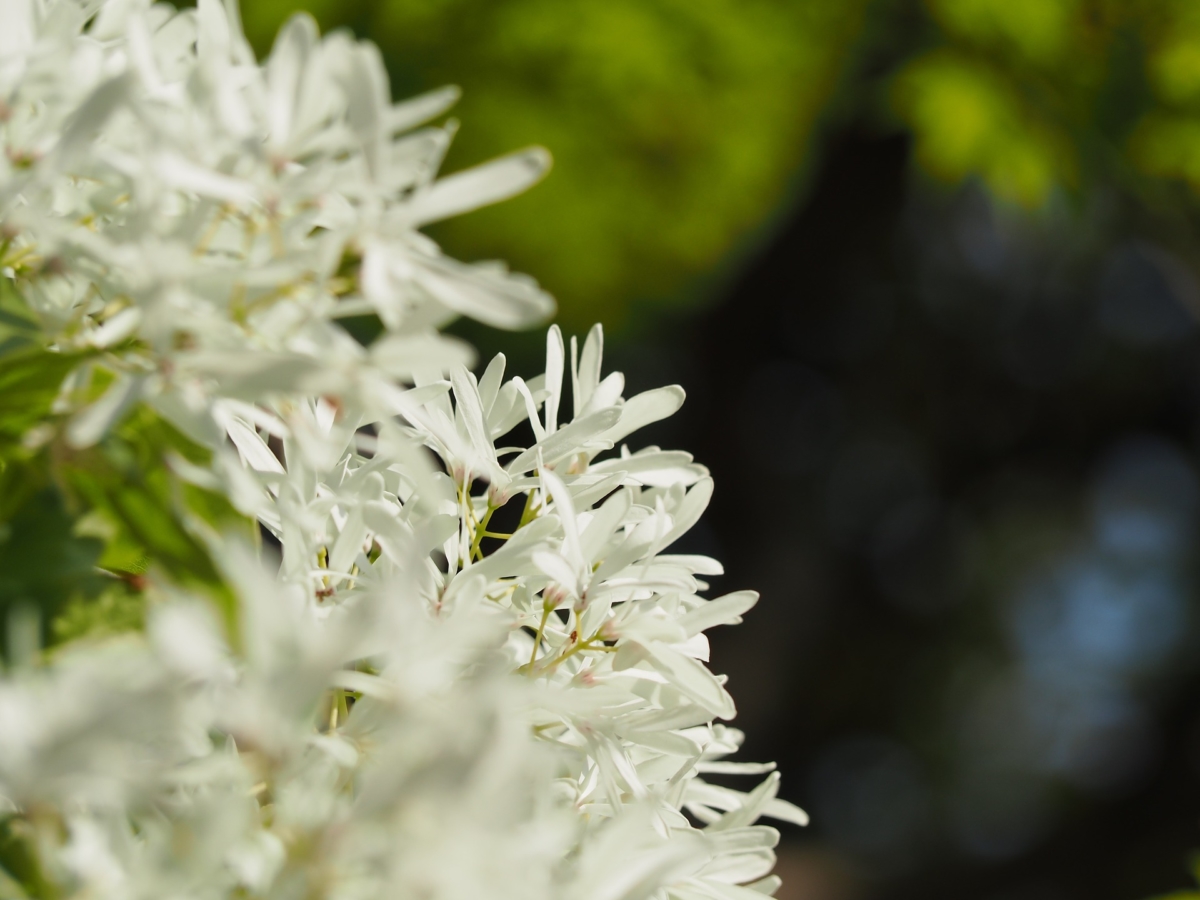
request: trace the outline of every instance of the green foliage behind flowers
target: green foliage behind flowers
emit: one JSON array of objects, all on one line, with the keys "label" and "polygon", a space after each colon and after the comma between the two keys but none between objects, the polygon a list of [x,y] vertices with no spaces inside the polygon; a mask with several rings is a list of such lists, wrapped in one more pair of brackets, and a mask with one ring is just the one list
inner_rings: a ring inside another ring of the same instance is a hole
[{"label": "green foliage behind flowers", "polygon": [[1117,192],[1172,216],[1187,215],[1191,204],[1174,197],[1163,181],[1200,186],[1200,29],[1192,4],[1180,0],[1121,2],[1106,0],[932,0],[919,4],[818,0],[734,2],[530,0],[409,2],[405,0],[249,0],[242,14],[259,54],[267,52],[276,26],[297,6],[311,11],[325,27],[347,26],[379,43],[395,87],[404,94],[452,83],[463,86],[463,128],[448,151],[448,168],[458,169],[533,141],[553,148],[556,176],[513,202],[431,227],[430,233],[463,257],[504,258],[539,275],[560,303],[560,323],[576,329],[599,317],[612,328],[653,318],[654,310],[697,308],[771,220],[796,200],[821,147],[822,124],[836,117],[885,118],[913,133],[917,168],[951,186],[975,177],[1005,203],[1036,211],[1058,192],[1084,199],[1094,189]]},{"label": "green foliage behind flowers", "polygon": [[462,85],[462,128],[449,151],[448,168],[457,169],[535,141],[553,149],[555,176],[519,199],[433,228],[441,243],[465,256],[502,258],[537,275],[560,302],[560,323],[576,329],[600,317],[611,327],[620,325],[636,306],[694,302],[705,293],[696,286],[790,196],[820,117],[852,56],[866,4],[861,0],[742,0],[613,0],[599,4],[577,0],[443,0],[427,3],[404,0],[304,0],[248,0],[242,17],[261,54],[277,26],[297,5],[314,13],[325,28],[346,24],[380,44],[397,93],[409,94],[451,83]]},{"label": "green foliage behind flowers", "polygon": [[139,406],[96,445],[79,450],[65,439],[69,418],[60,411],[100,396],[111,381],[111,373],[88,362],[94,353],[62,353],[29,341],[0,356],[0,553],[6,562],[0,570],[0,636],[4,635],[10,611],[25,604],[36,610],[44,639],[61,640],[141,626],[142,575],[150,568],[212,596],[228,608],[230,601],[199,533],[206,529],[237,529],[251,535],[250,524],[220,496],[181,481],[170,469],[172,459],[205,464],[211,455],[143,405]]},{"label": "green foliage behind flowers", "polygon": [[1180,180],[1200,190],[1200,15],[1195,4],[1182,0],[1119,2],[1112,0],[926,0],[927,22],[922,47],[913,47],[891,83],[892,105],[916,138],[918,159],[929,173],[950,182],[977,175],[999,198],[1030,209],[1042,205],[1056,188],[1078,194],[1099,186],[1122,189],[1143,199],[1158,200],[1158,179]]},{"label": "green foliage behind flowers", "polygon": [[[1156,896],[1151,900],[1200,900],[1200,889],[1184,889],[1166,894]],[[1190,861],[1190,869],[1195,880],[1200,884],[1200,854],[1194,854]]]},{"label": "green foliage behind flowers", "polygon": [[1032,207],[1040,204],[1057,183],[1074,181],[1074,166],[1069,142],[1027,109],[1019,92],[984,62],[949,51],[938,51],[911,63],[894,84],[894,100],[917,134],[917,156],[924,168],[934,176],[949,181],[960,181],[970,175],[979,175],[995,193],[1009,201]]},{"label": "green foliage behind flowers", "polygon": [[5,563],[0,569],[0,633],[5,631],[10,612],[20,605],[33,606],[44,625],[70,601],[98,595],[103,583],[94,568],[105,547],[101,540],[75,533],[67,502],[52,478],[49,454],[30,445],[44,440],[51,428],[46,422],[65,376],[81,362],[77,355],[53,353],[19,340],[10,340],[8,353],[0,357],[0,553]]},{"label": "green foliage behind flowers", "polygon": [[111,585],[94,598],[74,597],[52,622],[50,638],[54,644],[64,644],[78,640],[140,630],[144,627],[146,612],[145,594],[135,585],[118,582]]},{"label": "green foliage behind flowers", "polygon": [[431,227],[430,233],[463,256],[508,258],[519,268],[535,269],[560,302],[560,322],[576,329],[597,317],[616,327],[656,308],[695,306],[774,214],[788,207],[819,152],[821,124],[834,114],[871,119],[886,108],[915,139],[915,161],[922,171],[947,184],[978,177],[1002,201],[1033,211],[1058,191],[1082,197],[1094,188],[1123,191],[1141,202],[1178,208],[1178,200],[1163,197],[1163,181],[1183,181],[1200,190],[1200,16],[1186,0],[928,0],[921,4],[818,0],[731,2],[532,0],[408,2],[404,0],[249,0],[242,15],[259,54],[267,52],[276,26],[297,6],[313,12],[326,28],[345,25],[379,43],[395,88],[404,94],[452,83],[463,86],[463,128],[448,151],[447,166],[455,170],[533,141],[553,148],[556,176],[513,202]]}]

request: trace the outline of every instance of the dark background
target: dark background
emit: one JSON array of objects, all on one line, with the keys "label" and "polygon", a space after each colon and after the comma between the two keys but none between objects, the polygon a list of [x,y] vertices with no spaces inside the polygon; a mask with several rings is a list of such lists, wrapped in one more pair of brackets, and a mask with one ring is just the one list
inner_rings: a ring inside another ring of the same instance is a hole
[{"label": "dark background", "polygon": [[714,636],[714,660],[731,678],[748,757],[779,760],[785,795],[813,813],[813,826],[786,835],[783,897],[1137,898],[1186,885],[1189,854],[1200,842],[1200,683],[1194,663],[1195,442],[1200,383],[1195,327],[1153,249],[1133,239],[1097,253],[1071,229],[1013,223],[977,187],[932,197],[910,184],[910,140],[850,126],[833,137],[810,197],[704,317],[677,325],[655,343],[621,347],[621,361],[636,387],[679,380],[690,392],[683,414],[656,438],[695,452],[713,471],[719,489],[695,545],[727,563],[717,589],[759,588],[764,599],[743,625]]},{"label": "dark background", "polygon": [[[729,673],[747,758],[779,761],[785,796],[811,811],[811,828],[786,830],[780,860],[784,900],[1137,899],[1192,885],[1190,854],[1200,846],[1200,670],[1196,667],[1200,385],[1197,188],[1200,184],[1200,11],[1191,0],[537,0],[308,0],[323,27],[346,25],[380,43],[398,97],[454,81],[466,90],[449,171],[536,141],[555,153],[556,171],[527,196],[439,227],[434,235],[461,258],[504,257],[554,291],[568,333],[605,322],[609,367],[625,370],[631,391],[680,382],[690,397],[679,417],[651,428],[644,440],[691,451],[714,472],[717,495],[686,549],[717,555],[727,566],[713,591],[756,587],[763,599],[742,626],[713,635],[714,669]],[[486,355],[503,348],[518,371],[536,372],[544,337],[460,328]],[[293,0],[245,0],[246,29],[262,53]]]}]

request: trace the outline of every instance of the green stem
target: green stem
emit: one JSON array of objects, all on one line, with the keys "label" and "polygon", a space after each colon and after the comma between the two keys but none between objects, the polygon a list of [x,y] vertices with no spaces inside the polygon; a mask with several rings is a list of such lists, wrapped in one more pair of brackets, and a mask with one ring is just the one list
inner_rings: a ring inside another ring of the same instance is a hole
[{"label": "green stem", "polygon": [[482,559],[483,555],[480,547],[483,537],[487,535],[486,528],[496,509],[489,501],[487,509],[483,517],[475,526],[475,531],[469,554],[472,559]]},{"label": "green stem", "polygon": [[527,500],[520,520],[516,530],[518,530],[531,522],[536,516],[539,508],[534,505],[534,491],[532,489],[527,495]]},{"label": "green stem", "polygon": [[537,658],[537,653],[544,635],[545,626],[552,611],[552,607],[544,603],[543,612],[535,637],[531,654],[530,659],[526,667],[527,673],[532,676]]},{"label": "green stem", "polygon": [[560,656],[542,668],[541,672],[550,672],[557,668],[562,662],[574,655],[583,651],[608,652],[616,652],[618,648],[604,644],[594,645],[594,641],[598,640],[598,635],[594,636],[582,642],[578,642]]}]

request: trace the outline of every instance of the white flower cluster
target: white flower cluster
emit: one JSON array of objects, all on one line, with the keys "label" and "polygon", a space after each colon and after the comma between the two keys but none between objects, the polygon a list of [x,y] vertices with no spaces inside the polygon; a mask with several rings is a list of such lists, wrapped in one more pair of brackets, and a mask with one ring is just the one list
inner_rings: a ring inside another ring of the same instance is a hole
[{"label": "white flower cluster", "polygon": [[[580,345],[549,329],[545,374],[506,380],[503,356],[474,377],[469,349],[436,331],[457,314],[511,328],[548,317],[553,303],[533,282],[495,265],[453,262],[416,229],[513,194],[538,179],[549,160],[535,149],[435,181],[453,126],[411,130],[449,107],[451,89],[393,105],[377,50],[338,33],[320,40],[310,19],[294,17],[261,67],[241,35],[235,8],[208,0],[185,12],[139,0],[0,0],[0,262],[53,351],[83,358],[60,397],[68,407],[92,379],[104,392],[69,415],[65,441],[78,449],[99,441],[130,406],[142,402],[213,452],[211,467],[173,459],[178,476],[223,494],[277,538],[283,557],[269,573],[251,549],[218,534],[203,534],[241,605],[237,628],[226,627],[210,605],[159,580],[146,634],[70,647],[0,679],[0,793],[7,839],[28,848],[32,875],[0,871],[0,896],[147,897],[372,897],[740,900],[774,892],[774,829],[754,823],[763,815],[803,824],[804,813],[778,798],[773,766],[725,761],[741,742],[723,679],[709,672],[706,628],[738,622],[757,595],[699,596],[719,562],[667,551],[705,511],[713,485],[686,452],[626,449],[629,434],[678,410],[684,393],[673,386],[624,399],[620,374],[602,375],[599,327]],[[338,319],[374,313],[384,333],[367,347],[352,338]],[[704,774],[768,776],[747,792],[707,783]]]}]

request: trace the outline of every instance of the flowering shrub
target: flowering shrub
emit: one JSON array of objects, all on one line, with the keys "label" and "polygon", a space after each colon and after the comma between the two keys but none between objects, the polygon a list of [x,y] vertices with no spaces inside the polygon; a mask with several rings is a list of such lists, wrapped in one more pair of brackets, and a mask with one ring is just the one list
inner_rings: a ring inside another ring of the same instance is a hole
[{"label": "flowering shrub", "polygon": [[[320,40],[310,19],[293,18],[260,68],[242,37],[235,8],[207,0],[183,13],[143,0],[8,0],[0,33],[1,444],[8,672],[0,684],[0,895],[16,897],[367,897],[735,900],[772,893],[775,830],[755,823],[761,815],[803,824],[804,813],[778,798],[773,766],[725,761],[741,742],[723,680],[708,670],[706,628],[738,622],[757,595],[699,596],[717,561],[667,552],[704,512],[713,484],[686,452],[626,448],[628,435],[678,410],[684,393],[674,386],[624,398],[621,374],[603,374],[599,326],[580,344],[549,329],[544,375],[506,379],[502,355],[473,376],[471,349],[437,331],[459,314],[501,327],[529,326],[551,314],[553,303],[531,280],[493,264],[466,265],[443,256],[418,228],[519,192],[543,175],[549,158],[536,148],[435,181],[453,126],[419,128],[454,102],[452,89],[393,105],[376,49],[337,33]],[[359,342],[340,322],[369,314],[383,324],[377,340]],[[707,783],[706,774],[767,775],[747,792]],[[54,614],[54,646],[39,652],[36,627]]]}]

